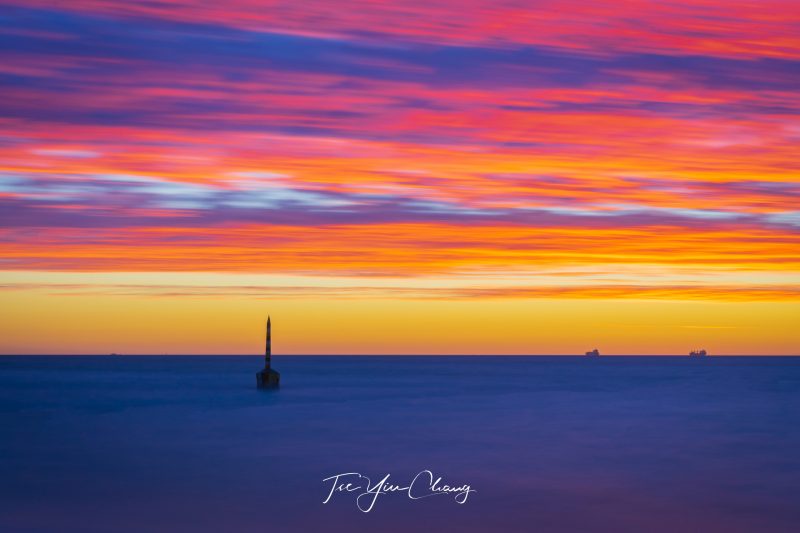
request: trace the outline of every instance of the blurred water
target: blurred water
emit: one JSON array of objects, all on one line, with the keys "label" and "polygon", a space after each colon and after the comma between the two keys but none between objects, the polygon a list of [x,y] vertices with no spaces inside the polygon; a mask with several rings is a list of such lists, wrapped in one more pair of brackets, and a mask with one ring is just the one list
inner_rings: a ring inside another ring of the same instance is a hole
[{"label": "blurred water", "polygon": [[[798,531],[800,512],[800,358],[728,358],[604,357],[600,359],[543,357],[273,357],[284,384],[278,392],[255,390],[255,373],[261,365],[260,357],[36,357],[0,357],[0,531],[170,531],[312,532],[317,531],[560,531],[735,532]],[[372,513],[359,512],[351,495],[337,495],[323,506],[330,486],[321,479],[341,472],[359,472],[378,478],[391,472],[393,481],[407,482],[422,469],[430,469],[452,484],[469,483],[476,491],[463,506],[446,496],[413,501],[394,493],[380,497]]]}]

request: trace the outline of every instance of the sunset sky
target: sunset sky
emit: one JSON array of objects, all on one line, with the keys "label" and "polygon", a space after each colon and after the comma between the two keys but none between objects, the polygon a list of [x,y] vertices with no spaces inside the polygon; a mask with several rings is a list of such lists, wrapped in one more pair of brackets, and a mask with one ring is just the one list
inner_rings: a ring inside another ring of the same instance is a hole
[{"label": "sunset sky", "polygon": [[715,354],[799,354],[800,338],[800,12],[796,0],[590,1],[415,0],[411,1],[207,1],[0,0],[0,353],[259,353],[265,318],[272,315],[275,353],[436,354],[577,354],[596,347],[607,354],[682,354],[699,347]]}]

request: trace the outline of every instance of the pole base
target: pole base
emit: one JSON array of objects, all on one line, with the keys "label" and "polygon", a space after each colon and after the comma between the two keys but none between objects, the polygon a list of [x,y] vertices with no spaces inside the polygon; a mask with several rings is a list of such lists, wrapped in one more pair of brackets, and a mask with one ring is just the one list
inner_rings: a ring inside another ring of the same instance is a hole
[{"label": "pole base", "polygon": [[264,369],[256,373],[257,381],[257,388],[275,388],[279,387],[280,379],[280,375],[277,371],[270,369]]}]

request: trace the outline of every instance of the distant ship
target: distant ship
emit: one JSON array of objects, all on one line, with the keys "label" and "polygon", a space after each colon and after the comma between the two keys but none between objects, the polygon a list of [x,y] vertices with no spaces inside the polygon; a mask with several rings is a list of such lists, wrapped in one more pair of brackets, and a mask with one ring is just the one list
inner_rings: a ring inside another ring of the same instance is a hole
[{"label": "distant ship", "polygon": [[700,350],[692,350],[689,354],[690,357],[703,357],[707,356],[707,352],[704,348]]},{"label": "distant ship", "polygon": [[585,356],[592,357],[598,357],[601,355],[600,354],[599,350],[595,348],[594,350],[585,352]]}]

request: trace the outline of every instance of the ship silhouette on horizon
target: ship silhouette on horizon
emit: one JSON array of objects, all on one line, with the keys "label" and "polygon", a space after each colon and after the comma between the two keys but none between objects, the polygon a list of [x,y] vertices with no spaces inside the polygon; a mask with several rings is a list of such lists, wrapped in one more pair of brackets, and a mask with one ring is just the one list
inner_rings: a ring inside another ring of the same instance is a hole
[{"label": "ship silhouette on horizon", "polygon": [[585,352],[585,356],[590,357],[599,357],[600,355],[600,353],[598,349],[596,347],[595,349]]},{"label": "ship silhouette on horizon", "polygon": [[707,352],[704,348],[699,350],[692,350],[689,354],[690,357],[703,357],[707,356]]}]

